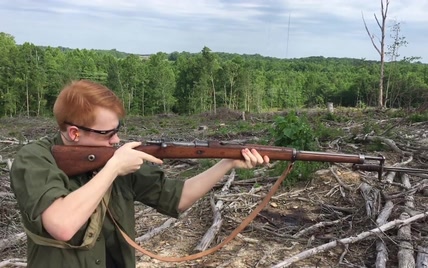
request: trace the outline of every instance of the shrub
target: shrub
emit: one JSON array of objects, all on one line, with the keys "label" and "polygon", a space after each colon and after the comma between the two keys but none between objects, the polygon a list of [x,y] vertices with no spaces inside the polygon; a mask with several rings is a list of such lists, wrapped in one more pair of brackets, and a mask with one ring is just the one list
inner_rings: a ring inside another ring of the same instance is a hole
[{"label": "shrub", "polygon": [[[293,113],[291,113],[284,117],[277,117],[275,120],[275,125],[271,132],[276,146],[291,147],[300,150],[312,151],[316,150],[316,142],[315,144],[316,137],[315,133],[308,122],[307,117]],[[299,163],[295,163],[294,167],[288,178],[284,182],[284,184],[289,186],[293,185],[299,181],[308,180],[315,171],[326,166],[326,163],[316,162],[298,162]],[[285,161],[276,166],[273,172],[276,175],[284,170],[287,164]]]}]

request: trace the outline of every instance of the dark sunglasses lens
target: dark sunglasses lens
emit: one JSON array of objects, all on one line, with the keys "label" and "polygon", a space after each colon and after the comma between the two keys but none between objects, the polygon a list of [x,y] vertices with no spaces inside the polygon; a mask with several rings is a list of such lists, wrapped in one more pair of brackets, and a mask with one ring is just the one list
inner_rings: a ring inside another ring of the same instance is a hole
[{"label": "dark sunglasses lens", "polygon": [[117,128],[116,129],[111,131],[111,132],[107,135],[111,138],[120,131],[119,127]]},{"label": "dark sunglasses lens", "polygon": [[112,134],[111,135],[113,136],[119,132],[119,129],[112,131]]}]

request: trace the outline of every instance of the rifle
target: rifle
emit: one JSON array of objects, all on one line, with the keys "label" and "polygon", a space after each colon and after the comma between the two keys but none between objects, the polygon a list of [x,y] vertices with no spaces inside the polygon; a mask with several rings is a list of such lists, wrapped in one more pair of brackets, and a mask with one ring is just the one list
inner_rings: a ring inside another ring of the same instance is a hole
[{"label": "rifle", "polygon": [[[413,173],[426,173],[426,170],[394,167],[384,167],[385,158],[381,155],[377,156],[368,156],[361,154],[348,154],[307,151],[302,151],[292,148],[251,144],[214,141],[197,141],[189,142],[152,140],[134,148],[161,159],[172,159],[213,158],[243,159],[240,151],[245,148],[256,149],[262,156],[266,155],[272,160],[297,161],[312,161],[323,162],[352,163],[354,170],[374,171],[378,173],[379,181],[384,171],[404,172]],[[58,166],[62,170],[69,176],[73,176],[102,168],[105,164],[113,155],[116,149],[115,147],[90,146],[54,145],[51,150]],[[376,161],[376,164],[370,163],[366,163],[366,161]]]},{"label": "rifle", "polygon": [[[263,200],[241,223],[236,229],[219,244],[205,251],[181,257],[177,257],[159,256],[141,247],[121,229],[111,214],[110,217],[126,241],[130,245],[140,252],[151,257],[162,261],[177,262],[192,260],[200,258],[216,251],[230,241],[249,224],[268,203],[270,199],[279,188],[282,182],[290,172],[295,160],[310,161],[352,163],[355,169],[374,171],[378,172],[380,180],[383,171],[390,169],[384,166],[385,158],[382,156],[370,156],[321,152],[301,151],[292,148],[272,146],[267,146],[251,144],[242,144],[213,141],[175,142],[157,141],[147,141],[146,143],[134,148],[162,159],[167,158],[171,159],[190,158],[221,158],[242,159],[241,150],[246,148],[251,149],[255,149],[262,155],[267,155],[272,160],[282,160],[291,161],[288,167],[277,180]],[[108,160],[112,157],[117,148],[111,147],[79,146],[66,146],[54,145],[52,148],[52,153],[57,163],[58,167],[64,171],[68,176],[72,176],[95,170],[103,167]],[[378,164],[367,164],[366,161],[376,161]],[[419,169],[420,173],[426,172]],[[107,205],[108,214],[110,212]],[[397,171],[396,167],[393,171]]]}]

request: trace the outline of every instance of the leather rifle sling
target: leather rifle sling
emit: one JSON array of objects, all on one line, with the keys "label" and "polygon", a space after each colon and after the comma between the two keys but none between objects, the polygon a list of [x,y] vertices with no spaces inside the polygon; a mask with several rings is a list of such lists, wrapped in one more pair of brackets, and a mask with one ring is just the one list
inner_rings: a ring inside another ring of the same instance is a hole
[{"label": "leather rifle sling", "polygon": [[150,257],[161,261],[168,262],[180,262],[198,259],[202,257],[213,253],[223,247],[240,233],[258,214],[267,204],[271,198],[281,185],[283,181],[290,172],[295,162],[290,162],[287,168],[277,180],[263,200],[239,226],[224,240],[216,246],[201,252],[186,256],[178,257],[171,257],[158,255],[147,250],[143,248],[139,245],[124,232],[119,226],[109,209],[107,211],[113,222],[120,232],[127,243],[138,251]]}]

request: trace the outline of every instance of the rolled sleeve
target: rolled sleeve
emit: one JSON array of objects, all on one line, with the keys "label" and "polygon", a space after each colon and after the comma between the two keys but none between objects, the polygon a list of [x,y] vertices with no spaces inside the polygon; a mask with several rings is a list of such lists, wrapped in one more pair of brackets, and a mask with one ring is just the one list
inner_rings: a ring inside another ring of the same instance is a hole
[{"label": "rolled sleeve", "polygon": [[62,171],[58,169],[48,147],[44,147],[42,143],[35,143],[23,147],[17,154],[13,163],[10,176],[12,189],[15,195],[23,217],[23,222],[26,228],[37,234],[42,234],[44,230],[41,219],[41,214],[57,199],[66,195],[70,192],[67,188],[68,178]]},{"label": "rolled sleeve", "polygon": [[136,199],[136,200],[154,208],[161,213],[173,217],[178,218],[180,214],[178,207],[181,197],[184,185],[184,181],[180,180],[170,179],[165,178],[164,172],[157,166],[146,164],[142,166],[142,168],[133,175],[133,187]]}]

